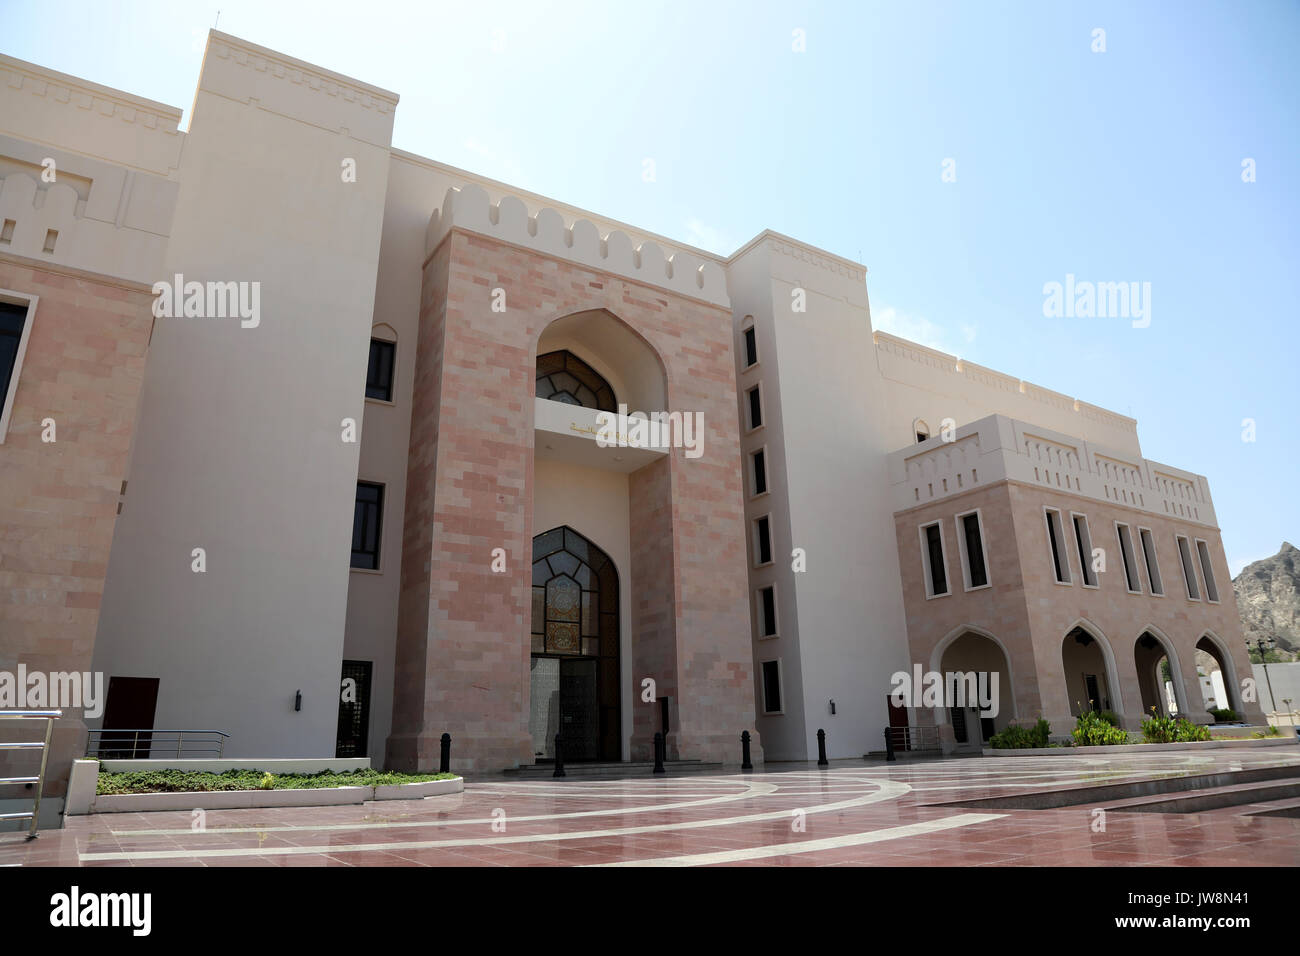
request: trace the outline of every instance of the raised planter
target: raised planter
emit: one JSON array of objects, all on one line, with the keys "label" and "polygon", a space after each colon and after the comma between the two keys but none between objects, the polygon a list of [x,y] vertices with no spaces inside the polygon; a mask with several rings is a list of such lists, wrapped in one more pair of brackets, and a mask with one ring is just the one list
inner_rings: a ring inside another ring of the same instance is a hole
[{"label": "raised planter", "polygon": [[1171,751],[1219,749],[1246,746],[1254,748],[1283,746],[1296,747],[1300,739],[1284,737],[1226,739],[1160,744],[1149,744],[1145,743],[1101,746],[1007,749],[983,748],[982,753],[986,756],[1068,756],[1086,754],[1105,754],[1146,753]]},{"label": "raised planter", "polygon": [[[66,814],[163,811],[354,805],[376,800],[417,800],[432,796],[463,792],[464,778],[387,785],[320,788],[234,790],[100,795],[96,793],[100,761],[92,759],[74,760],[69,782]],[[265,770],[272,766],[286,773],[275,761],[242,761],[246,769]],[[116,770],[111,764],[124,763],[138,764],[142,761],[105,761],[106,767]]]}]

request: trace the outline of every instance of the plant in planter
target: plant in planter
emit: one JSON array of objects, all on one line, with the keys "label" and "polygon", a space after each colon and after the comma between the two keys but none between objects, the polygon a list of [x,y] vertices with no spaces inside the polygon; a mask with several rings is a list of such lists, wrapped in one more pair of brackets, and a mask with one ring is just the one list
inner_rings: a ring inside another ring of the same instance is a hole
[{"label": "plant in planter", "polygon": [[1128,734],[1117,725],[1119,719],[1112,714],[1108,714],[1116,723],[1106,719],[1102,712],[1094,711],[1085,711],[1077,720],[1076,726],[1072,732],[1072,736],[1075,746],[1097,746],[1122,745],[1128,743]]},{"label": "plant in planter", "polygon": [[1216,723],[1235,723],[1240,722],[1241,718],[1235,711],[1229,708],[1211,708],[1206,711],[1215,718]]},{"label": "plant in planter", "polygon": [[1025,727],[1013,722],[1004,730],[990,737],[990,746],[995,749],[1016,749],[1045,748],[1049,746],[1050,724],[1040,716],[1033,727]]}]

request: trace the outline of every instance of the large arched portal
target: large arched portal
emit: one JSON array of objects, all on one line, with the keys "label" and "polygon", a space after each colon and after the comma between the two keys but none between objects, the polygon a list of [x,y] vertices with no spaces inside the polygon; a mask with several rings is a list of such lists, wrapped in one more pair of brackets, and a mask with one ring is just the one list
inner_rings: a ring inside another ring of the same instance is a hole
[{"label": "large arched portal", "polygon": [[555,759],[555,734],[561,734],[565,760],[621,760],[619,676],[619,582],[616,568],[604,551],[567,525],[539,534],[533,538],[530,686],[530,727],[535,759]]},{"label": "large arched portal", "polygon": [[1121,707],[1118,699],[1116,682],[1112,680],[1112,670],[1108,650],[1097,636],[1082,626],[1075,626],[1066,634],[1062,644],[1062,665],[1066,680],[1068,698],[1071,714],[1076,717],[1087,711],[1120,711]]},{"label": "large arched portal", "polygon": [[[941,674],[945,690],[944,708],[938,712],[939,723],[951,723],[958,750],[979,751],[995,733],[1005,729],[1016,716],[1010,664],[1003,645],[991,634],[970,627],[959,630],[937,646],[932,656],[931,670]],[[951,681],[954,690],[962,688],[961,700],[948,690]]]},{"label": "large arched portal", "polygon": [[1205,632],[1196,645],[1197,669],[1199,674],[1203,673],[1205,680],[1201,688],[1205,706],[1233,710],[1240,716],[1244,716],[1244,709],[1236,679],[1232,658],[1221,641],[1212,632]]},{"label": "large arched portal", "polygon": [[1163,715],[1188,715],[1187,705],[1176,655],[1161,638],[1148,629],[1138,639],[1134,647],[1135,663],[1141,697],[1143,716],[1150,716],[1153,712]]}]

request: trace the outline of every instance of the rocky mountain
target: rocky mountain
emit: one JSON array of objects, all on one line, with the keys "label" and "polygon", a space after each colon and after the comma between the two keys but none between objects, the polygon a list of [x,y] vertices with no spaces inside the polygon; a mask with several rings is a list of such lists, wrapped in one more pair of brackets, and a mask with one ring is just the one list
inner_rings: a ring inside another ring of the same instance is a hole
[{"label": "rocky mountain", "polygon": [[1276,555],[1247,565],[1233,582],[1245,637],[1252,651],[1257,650],[1256,643],[1260,638],[1273,638],[1276,642],[1276,657],[1270,653],[1269,660],[1300,660],[1300,550],[1288,542],[1284,542]]}]

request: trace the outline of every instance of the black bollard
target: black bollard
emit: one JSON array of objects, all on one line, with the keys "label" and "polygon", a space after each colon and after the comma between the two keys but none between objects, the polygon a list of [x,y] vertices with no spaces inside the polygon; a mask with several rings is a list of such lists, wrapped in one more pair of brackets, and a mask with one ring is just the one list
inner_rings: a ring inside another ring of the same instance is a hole
[{"label": "black bollard", "polygon": [[825,733],[824,729],[817,730],[818,748],[819,755],[817,765],[820,766],[828,766],[829,764],[826,754],[825,743]]},{"label": "black bollard", "polygon": [[895,753],[892,738],[891,728],[884,729],[886,761],[896,761]]},{"label": "black bollard", "polygon": [[741,767],[742,771],[750,771],[754,769],[751,761],[750,744],[750,735],[747,729],[741,733],[742,749],[742,763]]},{"label": "black bollard", "polygon": [[553,777],[566,777],[566,773],[564,767],[562,741],[561,734],[557,733],[554,738],[555,748],[555,765]]},{"label": "black bollard", "polygon": [[440,760],[439,773],[446,773],[450,772],[449,768],[450,760],[450,752],[451,738],[449,733],[445,733],[441,736],[440,743]]},{"label": "black bollard", "polygon": [[666,772],[664,765],[664,754],[665,744],[662,732],[656,732],[654,736],[654,747],[655,761],[653,773],[657,774],[661,774]]}]

